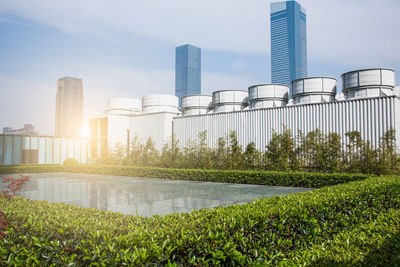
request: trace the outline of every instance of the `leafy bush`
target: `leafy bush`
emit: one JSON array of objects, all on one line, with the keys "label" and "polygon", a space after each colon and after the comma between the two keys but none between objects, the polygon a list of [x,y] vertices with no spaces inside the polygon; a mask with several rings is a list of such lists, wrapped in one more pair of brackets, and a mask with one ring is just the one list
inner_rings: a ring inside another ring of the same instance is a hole
[{"label": "leafy bush", "polygon": [[64,160],[63,165],[78,165],[79,163],[76,159],[70,158]]},{"label": "leafy bush", "polygon": [[2,206],[0,206],[0,238],[2,238],[6,237],[6,233],[4,232],[6,228],[9,224],[6,218],[6,214],[4,212],[8,205],[10,200],[15,196],[17,192],[23,188],[29,180],[30,178],[29,176],[19,175],[19,178],[7,177],[3,179],[2,180],[3,189],[4,190],[0,191],[0,197],[1,197],[6,200],[4,201]]},{"label": "leafy bush", "polygon": [[[67,265],[84,266],[92,264],[97,265],[161,265],[172,263],[183,265],[274,265],[287,263],[291,260],[297,259],[296,264],[308,263],[310,259],[307,251],[317,250],[332,240],[345,240],[344,237],[357,238],[356,233],[365,232],[373,224],[378,225],[385,217],[388,226],[399,219],[400,199],[400,176],[370,178],[366,180],[324,188],[304,193],[257,200],[251,203],[201,210],[189,213],[175,214],[146,218],[77,207],[64,204],[41,201],[31,201],[21,198],[14,198],[10,204],[7,211],[12,226],[7,229],[8,238],[0,241],[0,259],[10,265]],[[347,245],[337,241],[334,246],[343,250]],[[378,248],[379,243],[370,242],[371,248]],[[364,239],[373,241],[376,236],[368,236]],[[398,230],[398,222],[395,227],[386,228]],[[385,235],[378,240],[386,239]]]},{"label": "leafy bush", "polygon": [[332,239],[317,245],[312,246],[311,248],[301,252],[299,255],[285,264],[289,266],[296,266],[300,265],[305,266],[309,265],[316,266],[395,266],[400,266],[400,210],[396,209],[391,209],[380,214],[377,219],[362,225],[350,231],[344,231],[338,234]]},{"label": "leafy bush", "polygon": [[306,188],[320,188],[326,186],[335,185],[352,181],[362,180],[370,177],[370,175],[358,174],[332,173],[289,172],[267,171],[248,171],[226,170],[181,169],[146,167],[120,166],[82,165],[47,166],[37,165],[22,165],[13,167],[3,166],[0,167],[0,173],[29,173],[52,172],[66,172],[108,175],[159,178],[163,179],[184,180],[218,182],[230,183],[278,186],[301,187]]}]

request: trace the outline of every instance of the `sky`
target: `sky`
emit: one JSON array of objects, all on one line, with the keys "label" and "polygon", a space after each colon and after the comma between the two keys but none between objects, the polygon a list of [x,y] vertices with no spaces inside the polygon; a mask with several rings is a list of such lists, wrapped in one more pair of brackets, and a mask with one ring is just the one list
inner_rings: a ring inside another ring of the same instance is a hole
[{"label": "sky", "polygon": [[[101,113],[106,109],[107,99],[114,97],[127,97],[140,98],[144,95],[152,93],[174,94],[175,47],[188,43],[202,48],[202,94],[211,94],[214,90],[235,89],[245,90],[252,85],[270,82],[270,46],[269,1],[265,0],[117,0],[112,1],[106,0],[0,0],[0,131],[5,127],[22,128],[25,123],[32,123],[41,135],[54,135],[56,90],[58,78],[69,76],[83,79],[84,101],[84,118],[86,125],[88,117]],[[307,12],[308,76],[326,76],[338,79],[339,91],[342,73],[356,69],[382,67],[395,69],[397,85],[400,80],[400,37],[399,0],[303,0],[298,2],[305,7]]]}]

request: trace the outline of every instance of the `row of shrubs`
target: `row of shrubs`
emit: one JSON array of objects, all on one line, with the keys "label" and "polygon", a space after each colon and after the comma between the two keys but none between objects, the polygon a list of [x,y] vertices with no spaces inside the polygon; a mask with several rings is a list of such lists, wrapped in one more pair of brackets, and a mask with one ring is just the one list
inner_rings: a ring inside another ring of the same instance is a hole
[{"label": "row of shrubs", "polygon": [[[341,172],[387,174],[400,173],[400,155],[397,150],[394,130],[390,130],[385,133],[380,141],[377,149],[373,149],[369,140],[363,140],[361,133],[356,131],[346,133],[343,139],[336,133],[325,134],[317,129],[305,135],[300,132],[294,133],[285,128],[281,133],[273,133],[272,138],[265,148],[265,152],[258,151],[254,142],[249,143],[245,148],[239,144],[237,133],[233,132],[224,138],[218,138],[216,148],[209,148],[207,132],[199,132],[198,139],[187,143],[183,146],[174,139],[166,143],[160,151],[156,149],[154,143],[150,138],[144,143],[139,142],[138,137],[134,138],[128,149],[120,144],[116,145],[112,152],[100,151],[100,157],[97,161],[98,164],[125,165],[177,168],[202,169],[235,169],[295,171]],[[97,157],[96,145],[91,152],[93,157]]]},{"label": "row of shrubs", "polygon": [[35,165],[3,166],[0,167],[0,173],[29,173],[52,172],[65,172],[95,174],[105,175],[126,176],[155,178],[179,180],[185,180],[215,182],[264,185],[297,187],[310,188],[320,188],[326,186],[335,185],[352,181],[367,179],[371,175],[359,174],[335,173],[286,172],[272,171],[248,171],[226,170],[183,169],[162,168],[150,167],[116,166],[84,165],[78,165]]},{"label": "row of shrubs", "polygon": [[[72,206],[64,204],[41,201],[32,201],[17,197],[10,202],[6,211],[11,225],[7,230],[7,238],[0,240],[0,260],[7,265],[29,266],[39,264],[43,266],[55,265],[87,266],[91,264],[108,266],[121,265],[146,265],[150,266],[170,264],[189,266],[221,265],[232,266],[268,265],[289,264],[295,260],[296,265],[315,264],[319,255],[310,256],[310,252],[323,250],[325,246],[329,249],[338,248],[340,253],[353,254],[359,264],[368,259],[372,252],[382,255],[392,254],[397,251],[379,251],[379,249],[397,249],[392,247],[379,246],[398,234],[368,237],[370,226],[386,220],[388,230],[399,231],[398,223],[391,227],[392,220],[399,221],[400,197],[400,176],[385,176],[323,188],[303,193],[257,200],[247,204],[198,210],[190,213],[174,214],[146,218]],[[353,239],[361,236],[367,239],[379,239],[377,243],[368,242],[370,249],[361,250],[349,245]],[[337,262],[330,261],[331,265],[349,264],[347,259],[340,260],[340,254]],[[332,240],[340,240],[331,246],[326,246]],[[389,266],[396,262],[396,257],[391,259]]]},{"label": "row of shrubs", "polygon": [[318,266],[400,266],[400,209],[390,209],[380,214],[377,219],[348,231],[341,232],[332,239],[313,246],[309,249],[305,250],[298,256],[290,260],[286,265],[293,266],[305,266],[309,265]]}]

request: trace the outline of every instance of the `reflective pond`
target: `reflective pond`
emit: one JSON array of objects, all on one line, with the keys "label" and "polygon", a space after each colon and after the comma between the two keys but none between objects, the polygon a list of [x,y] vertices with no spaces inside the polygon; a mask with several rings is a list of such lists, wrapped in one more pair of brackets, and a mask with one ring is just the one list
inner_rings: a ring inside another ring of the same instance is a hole
[{"label": "reflective pond", "polygon": [[204,208],[209,208],[249,202],[255,199],[307,191],[311,189],[268,186],[202,182],[130,177],[63,173],[41,173],[39,174],[30,174],[30,181],[19,194],[29,199],[66,203],[74,205],[137,215],[146,216],[179,212],[187,212]]}]

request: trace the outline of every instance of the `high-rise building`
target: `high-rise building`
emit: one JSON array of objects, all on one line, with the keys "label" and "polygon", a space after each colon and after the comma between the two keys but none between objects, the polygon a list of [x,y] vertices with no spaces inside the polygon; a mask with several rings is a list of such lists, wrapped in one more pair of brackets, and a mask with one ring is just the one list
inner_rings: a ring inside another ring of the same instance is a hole
[{"label": "high-rise building", "polygon": [[201,49],[189,44],[187,44],[182,46],[176,47],[176,54],[175,77],[175,94],[179,99],[179,106],[181,106],[181,97],[186,95],[201,94]]},{"label": "high-rise building", "polygon": [[306,26],[306,12],[304,8],[294,0],[279,2],[274,2],[270,4],[271,28],[271,79],[272,83],[283,84],[290,86],[291,81],[297,79],[307,77],[307,49]]},{"label": "high-rise building", "polygon": [[73,138],[80,137],[82,134],[83,106],[83,91],[82,80],[77,78],[68,77],[64,77],[59,79],[58,83],[56,101],[56,108],[55,135],[58,137],[69,137]]}]

